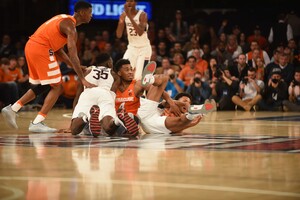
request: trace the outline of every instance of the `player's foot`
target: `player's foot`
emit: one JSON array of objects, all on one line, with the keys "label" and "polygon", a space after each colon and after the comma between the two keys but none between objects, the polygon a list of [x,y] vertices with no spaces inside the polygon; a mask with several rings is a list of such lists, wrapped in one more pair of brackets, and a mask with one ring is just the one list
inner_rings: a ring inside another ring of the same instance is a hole
[{"label": "player's foot", "polygon": [[5,121],[8,125],[9,127],[13,128],[18,129],[18,127],[16,121],[16,114],[17,116],[16,112],[13,111],[11,107],[11,104],[7,106],[2,109],[1,112]]},{"label": "player's foot", "polygon": [[38,124],[33,124],[33,122],[31,122],[29,126],[29,129],[27,129],[31,132],[38,133],[52,133],[57,132],[57,129],[53,128],[51,128],[46,125],[42,122],[36,123]]},{"label": "player's foot", "polygon": [[138,125],[134,119],[134,117],[130,117],[128,113],[127,113],[125,109],[122,109],[121,111],[117,113],[117,114],[119,118],[123,123],[125,127],[127,130],[124,134],[123,132],[123,136],[131,138],[135,138],[137,137],[139,133],[139,129]]},{"label": "player's foot", "polygon": [[144,68],[142,73],[142,77],[141,82],[142,86],[146,86],[153,83],[154,82],[154,78],[153,75],[156,69],[156,62],[152,61],[148,63]]},{"label": "player's foot", "polygon": [[101,133],[101,126],[99,120],[100,109],[99,106],[95,105],[93,105],[90,110],[90,114],[89,127],[90,131],[94,137],[98,137]]},{"label": "player's foot", "polygon": [[92,136],[92,134],[89,127],[89,123],[87,123],[84,127],[82,131],[82,134],[88,136]]},{"label": "player's foot", "polygon": [[216,111],[216,105],[215,101],[211,101],[213,100],[209,101],[206,101],[204,104],[200,105],[191,105],[188,110],[188,113],[192,115],[198,116],[199,115],[205,115],[211,112]]}]

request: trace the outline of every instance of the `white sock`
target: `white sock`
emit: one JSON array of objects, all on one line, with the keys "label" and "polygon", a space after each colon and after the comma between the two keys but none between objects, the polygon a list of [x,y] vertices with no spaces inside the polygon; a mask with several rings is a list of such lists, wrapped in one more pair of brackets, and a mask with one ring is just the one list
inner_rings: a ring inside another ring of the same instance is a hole
[{"label": "white sock", "polygon": [[152,75],[148,78],[151,78],[149,80],[149,84],[153,84],[155,81],[154,75]]},{"label": "white sock", "polygon": [[114,119],[112,120],[114,120],[114,124],[117,126],[121,125],[120,124],[120,121],[118,117]]},{"label": "white sock", "polygon": [[187,112],[186,117],[187,119],[191,121],[195,118],[194,117],[192,114],[188,113]]},{"label": "white sock", "polygon": [[35,119],[34,118],[33,124],[37,124],[43,121],[44,119],[45,121],[45,117],[42,115],[38,114]]},{"label": "white sock", "polygon": [[88,122],[88,118],[85,114],[83,117],[82,115],[82,119],[86,124]]},{"label": "white sock", "polygon": [[14,112],[18,112],[22,107],[22,104],[18,101],[12,105],[11,108]]}]

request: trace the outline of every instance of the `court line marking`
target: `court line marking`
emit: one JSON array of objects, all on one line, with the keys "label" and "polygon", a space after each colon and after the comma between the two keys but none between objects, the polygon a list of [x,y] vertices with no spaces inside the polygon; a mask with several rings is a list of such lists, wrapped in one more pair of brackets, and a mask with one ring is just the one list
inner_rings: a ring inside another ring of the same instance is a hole
[{"label": "court line marking", "polygon": [[[161,187],[169,187],[183,189],[193,189],[204,190],[221,191],[226,192],[247,193],[277,196],[296,197],[300,197],[300,193],[286,192],[267,190],[256,189],[240,188],[232,187],[218,186],[206,185],[190,184],[176,183],[145,181],[138,181],[118,180],[102,180],[96,179],[98,180],[89,179],[91,180],[84,180],[84,182],[91,183],[111,184],[130,185],[142,186]],[[75,180],[78,182],[83,182],[83,179],[75,178],[50,177],[14,177],[2,176],[1,175],[0,180],[17,180],[21,181],[32,180],[53,181],[68,182],[74,182]]]},{"label": "court line marking", "polygon": [[1,200],[11,200],[23,197],[24,196],[24,192],[21,190],[16,188],[3,186],[4,185],[0,185],[0,188],[11,191],[13,194],[10,196],[5,197],[1,197]]}]

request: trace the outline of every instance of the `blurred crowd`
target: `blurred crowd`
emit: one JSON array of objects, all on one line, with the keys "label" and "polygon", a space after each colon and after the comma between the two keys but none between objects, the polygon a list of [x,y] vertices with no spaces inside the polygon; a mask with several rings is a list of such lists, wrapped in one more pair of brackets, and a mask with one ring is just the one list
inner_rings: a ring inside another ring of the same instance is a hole
[{"label": "blurred crowd", "polygon": [[[170,78],[166,90],[173,99],[179,92],[186,92],[192,95],[194,104],[203,104],[205,100],[212,99],[216,101],[218,110],[244,110],[249,111],[253,110],[282,111],[300,111],[300,18],[293,12],[281,13],[277,16],[276,23],[269,25],[267,34],[263,34],[260,26],[256,24],[250,34],[243,32],[240,24],[233,24],[226,18],[220,20],[221,22],[217,27],[200,22],[192,23],[185,20],[183,11],[177,10],[174,15],[174,20],[170,21],[169,25],[162,27],[149,20],[148,36],[152,46],[152,55],[151,60],[156,61],[158,66],[156,73],[167,74]],[[16,101],[29,89],[28,71],[24,54],[25,38],[13,42],[9,34],[3,34],[0,46],[0,57],[1,61],[0,76],[0,108]],[[87,32],[79,31],[77,45],[80,61],[83,66],[89,66],[94,65],[96,56],[103,52],[109,53],[115,62],[124,56],[128,43],[126,35],[119,39],[115,37],[115,32],[103,29],[90,38]],[[68,66],[61,62],[61,69],[63,76],[63,85],[64,91],[56,105],[72,109],[72,103],[76,95],[77,85],[77,77],[75,72]],[[43,96],[30,103],[31,108],[42,104]]]}]

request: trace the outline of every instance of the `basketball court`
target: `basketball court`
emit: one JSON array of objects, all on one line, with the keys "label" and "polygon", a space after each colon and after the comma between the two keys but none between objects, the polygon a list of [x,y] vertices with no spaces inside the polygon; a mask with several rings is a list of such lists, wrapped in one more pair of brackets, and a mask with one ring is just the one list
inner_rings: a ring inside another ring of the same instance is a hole
[{"label": "basketball court", "polygon": [[[83,135],[76,136],[66,133],[28,133],[29,122],[37,115],[34,111],[19,112],[18,120],[19,130],[8,129],[0,114],[0,199],[40,199],[123,199],[173,199],[228,199],[232,200],[241,199],[287,200],[300,199],[300,113],[272,112],[245,112],[241,111],[223,112],[213,112],[204,117],[197,126],[186,130],[184,134],[170,135],[146,135],[140,140],[129,140],[125,138],[95,138]],[[49,127],[68,128],[70,122],[71,110],[60,109],[56,108],[50,112],[45,122]]]}]

